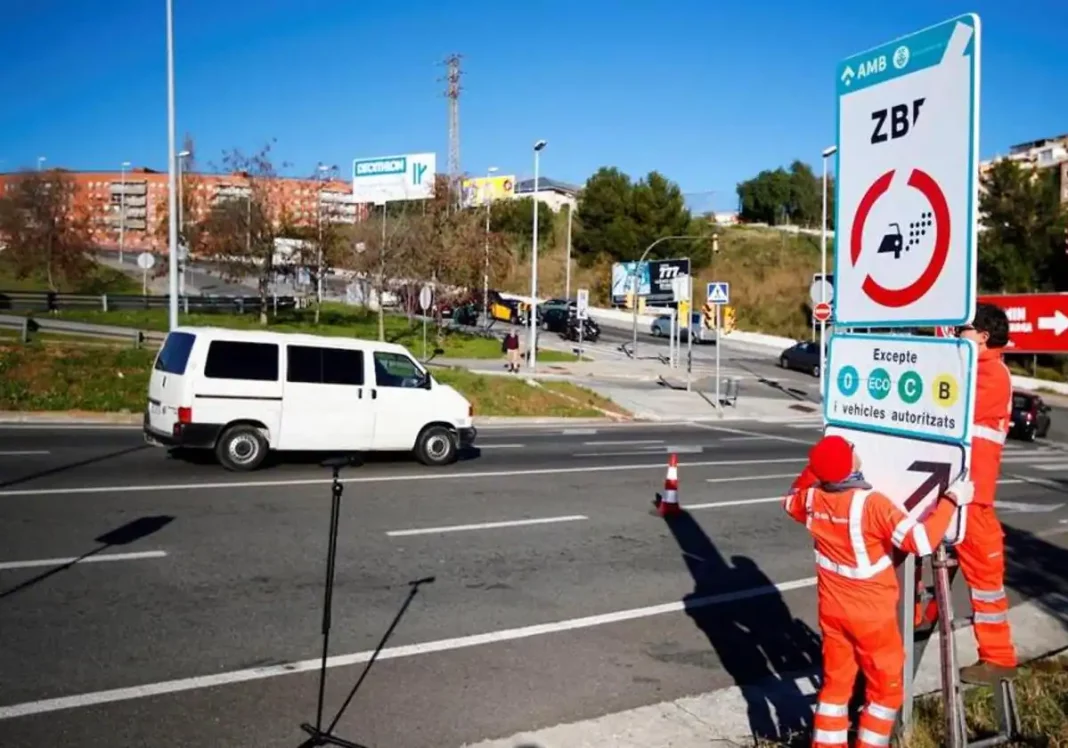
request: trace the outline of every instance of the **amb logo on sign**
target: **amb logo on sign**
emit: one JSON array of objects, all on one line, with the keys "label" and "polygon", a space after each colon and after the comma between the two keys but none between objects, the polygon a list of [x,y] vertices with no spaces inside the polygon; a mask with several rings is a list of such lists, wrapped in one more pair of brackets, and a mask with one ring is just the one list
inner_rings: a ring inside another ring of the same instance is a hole
[{"label": "amb logo on sign", "polygon": [[838,138],[836,225],[843,251],[835,253],[835,286],[834,323],[840,327],[910,327],[964,324],[972,318],[975,304],[978,118],[980,20],[971,13],[903,37],[841,62],[837,70]]}]

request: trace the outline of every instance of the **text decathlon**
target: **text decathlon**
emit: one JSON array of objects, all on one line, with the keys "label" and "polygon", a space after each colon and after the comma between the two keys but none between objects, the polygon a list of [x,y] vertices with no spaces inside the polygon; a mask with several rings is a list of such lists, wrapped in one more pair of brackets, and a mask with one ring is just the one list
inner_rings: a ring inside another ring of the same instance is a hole
[{"label": "text decathlon", "polygon": [[361,162],[356,164],[356,176],[369,176],[376,175],[405,173],[407,170],[406,158],[398,158],[385,160]]},{"label": "text decathlon", "polygon": [[898,364],[915,364],[919,361],[916,353],[912,351],[887,351],[876,347],[873,351],[873,361]]}]

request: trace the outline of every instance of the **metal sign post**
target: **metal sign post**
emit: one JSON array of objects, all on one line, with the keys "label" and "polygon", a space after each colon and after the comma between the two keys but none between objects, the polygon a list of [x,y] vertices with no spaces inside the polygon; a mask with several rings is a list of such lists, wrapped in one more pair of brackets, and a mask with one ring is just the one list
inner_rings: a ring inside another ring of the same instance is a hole
[{"label": "metal sign post", "polygon": [[589,290],[581,287],[577,292],[575,312],[579,330],[578,351],[580,361],[583,356],[583,350],[584,328],[585,321],[588,317]]},{"label": "metal sign post", "polygon": [[715,390],[716,398],[715,402],[717,411],[721,409],[720,388],[720,368],[721,318],[720,314],[721,304],[715,304],[715,344],[716,348],[715,355]]},{"label": "metal sign post", "polygon": [[676,335],[676,330],[677,318],[676,309],[671,309],[670,314],[669,337],[669,366],[674,369],[675,361]]},{"label": "metal sign post", "polygon": [[423,358],[424,362],[427,357],[427,313],[433,301],[433,288],[429,285],[424,285],[420,292],[419,301],[422,312],[423,322],[422,338]]},{"label": "metal sign post", "polygon": [[693,333],[692,288],[692,275],[688,280],[688,289],[687,298],[692,301],[687,301],[686,317],[687,315],[687,349],[686,386],[687,392],[691,392],[693,337]]}]

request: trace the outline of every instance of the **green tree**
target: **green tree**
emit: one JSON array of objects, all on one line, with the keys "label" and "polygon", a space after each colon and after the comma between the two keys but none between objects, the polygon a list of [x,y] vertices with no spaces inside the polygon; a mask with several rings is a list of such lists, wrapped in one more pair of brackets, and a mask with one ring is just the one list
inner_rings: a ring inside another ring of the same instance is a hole
[{"label": "green tree", "polygon": [[[579,199],[573,235],[574,256],[581,265],[589,267],[600,257],[607,257],[615,261],[636,261],[651,243],[660,237],[710,233],[707,222],[695,220],[685,206],[684,198],[678,186],[657,172],[652,172],[636,183],[615,167],[603,167],[590,177]],[[652,256],[658,258],[682,254],[691,256],[697,264],[692,245],[682,252],[677,243],[665,242],[653,250]]]},{"label": "green tree", "polygon": [[92,271],[93,263],[89,253],[93,247],[90,221],[87,211],[76,204],[77,184],[61,170],[23,171],[9,180],[7,188],[0,198],[0,245],[3,249],[2,257],[18,278],[39,277],[51,291],[59,291],[60,285],[82,281]]},{"label": "green tree", "polygon": [[[808,164],[795,159],[788,171],[782,168],[761,171],[756,177],[738,184],[737,189],[740,205],[740,216],[743,220],[778,225],[786,223],[809,227],[819,227],[822,213],[822,176],[817,176]],[[829,179],[828,192],[828,225],[833,228],[833,184]]]},{"label": "green tree", "polygon": [[1022,292],[1038,290],[1063,290],[1068,288],[1068,264],[1065,257],[1066,213],[1059,199],[1059,170],[1045,169],[1034,171],[1021,168],[1016,162],[1001,159],[983,176],[979,207],[983,226],[979,236],[979,261],[978,272],[980,289],[989,292]]},{"label": "green tree", "polygon": [[[520,241],[520,250],[524,252],[523,247],[529,247],[533,237],[533,222],[534,202],[533,198],[526,197],[514,199],[494,201],[491,207],[491,231],[503,234]],[[553,210],[543,201],[539,200],[538,219],[539,247],[552,244],[553,240]],[[470,209],[484,217],[484,207]]]}]

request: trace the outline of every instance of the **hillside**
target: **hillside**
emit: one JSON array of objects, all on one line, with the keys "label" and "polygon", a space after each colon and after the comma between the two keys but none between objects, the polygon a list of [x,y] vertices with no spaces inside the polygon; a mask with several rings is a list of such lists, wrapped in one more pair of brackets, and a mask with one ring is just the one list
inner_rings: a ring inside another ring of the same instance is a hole
[{"label": "hillside", "polygon": [[[814,273],[820,270],[819,236],[800,235],[765,228],[725,227],[719,229],[719,250],[710,266],[696,271],[695,294],[702,301],[704,282],[715,280],[731,282],[732,302],[736,309],[739,329],[750,330],[796,338],[807,337],[810,331],[808,290]],[[539,252],[539,296],[562,296],[565,288],[566,215],[558,215],[552,248]],[[578,287],[589,287],[594,305],[607,306],[609,301],[611,262],[601,262],[590,268],[581,268],[573,263],[571,285],[572,295]],[[530,283],[529,255],[525,255],[505,279],[491,279],[491,285],[513,293],[529,293]],[[833,241],[828,240],[828,269],[833,272]]]}]

